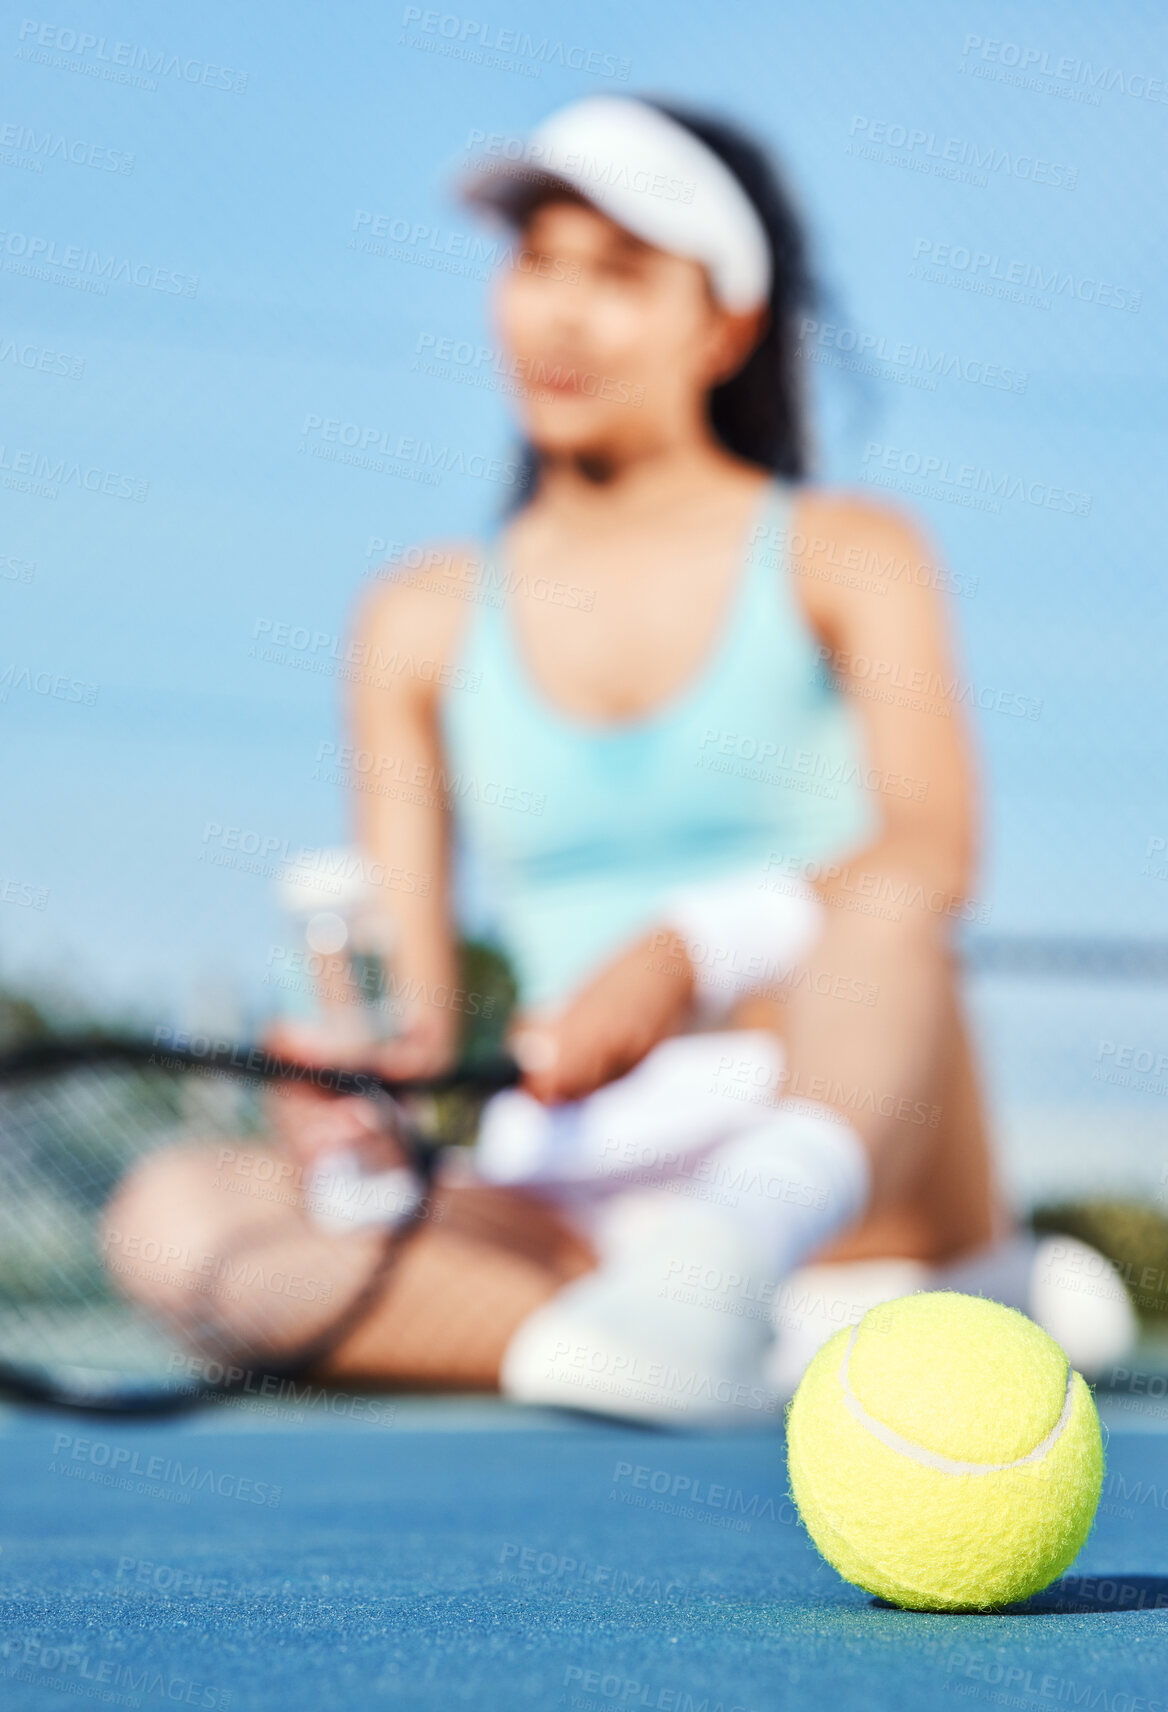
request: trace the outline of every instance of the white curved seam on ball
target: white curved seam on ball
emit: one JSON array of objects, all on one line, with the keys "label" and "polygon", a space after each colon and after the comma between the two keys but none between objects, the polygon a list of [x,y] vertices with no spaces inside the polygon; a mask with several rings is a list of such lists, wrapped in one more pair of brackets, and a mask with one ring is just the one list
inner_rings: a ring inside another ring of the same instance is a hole
[{"label": "white curved seam on ball", "polygon": [[858,1424],[888,1448],[923,1466],[953,1475],[978,1475],[995,1473],[1041,1461],[1053,1447],[1067,1426],[1073,1406],[1073,1388],[1074,1372],[1068,1363],[1066,1390],[1060,1417],[1046,1437],[1028,1454],[1009,1462],[992,1464],[959,1461],[942,1456],[912,1442],[869,1415],[851,1387],[849,1373],[850,1358],[860,1328],[857,1324],[852,1330],[838,1374],[844,1397],[845,1406]]}]

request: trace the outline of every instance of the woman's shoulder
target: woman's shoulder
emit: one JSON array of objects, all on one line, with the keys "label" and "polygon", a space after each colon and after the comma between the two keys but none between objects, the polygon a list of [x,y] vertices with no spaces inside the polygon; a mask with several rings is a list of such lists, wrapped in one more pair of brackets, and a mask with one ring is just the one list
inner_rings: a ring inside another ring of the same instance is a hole
[{"label": "woman's shoulder", "polygon": [[823,487],[809,484],[796,486],[791,490],[792,530],[813,538],[825,536],[830,540],[846,540],[849,544],[892,541],[922,543],[925,536],[918,521],[910,511],[873,495],[846,488]]},{"label": "woman's shoulder", "polygon": [[481,601],[487,570],[482,547],[472,541],[426,543],[398,550],[369,574],[369,586],[358,596],[354,628],[359,635],[389,631],[403,644],[438,646],[458,640],[468,612]]},{"label": "woman's shoulder", "polygon": [[481,548],[470,542],[432,543],[404,550],[375,569],[358,600],[351,627],[355,657],[367,664],[363,681],[381,697],[387,692],[397,701],[430,708],[440,687],[456,679],[466,626],[480,604],[486,565]]},{"label": "woman's shoulder", "polygon": [[945,574],[925,529],[911,512],[860,491],[807,485],[793,488],[788,530],[788,561],[808,607],[823,615],[874,596],[885,605],[890,597],[916,601],[946,587]]}]

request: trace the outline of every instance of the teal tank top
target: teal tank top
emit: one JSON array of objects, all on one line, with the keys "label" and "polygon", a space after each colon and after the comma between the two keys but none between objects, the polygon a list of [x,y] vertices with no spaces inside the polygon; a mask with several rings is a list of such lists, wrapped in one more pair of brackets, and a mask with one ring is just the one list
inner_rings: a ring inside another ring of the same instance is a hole
[{"label": "teal tank top", "polygon": [[663,705],[627,722],[595,723],[556,708],[532,681],[517,644],[505,595],[511,583],[498,541],[488,550],[482,600],[468,615],[461,644],[459,687],[444,691],[441,716],[457,846],[494,918],[494,935],[513,965],[523,1006],[555,1005],[629,941],[661,919],[661,897],[672,885],[770,863],[813,864],[857,846],[871,831],[861,738],[854,715],[833,683],[795,597],[787,555],[792,489],[769,482],[753,524],[730,608],[699,672]]}]

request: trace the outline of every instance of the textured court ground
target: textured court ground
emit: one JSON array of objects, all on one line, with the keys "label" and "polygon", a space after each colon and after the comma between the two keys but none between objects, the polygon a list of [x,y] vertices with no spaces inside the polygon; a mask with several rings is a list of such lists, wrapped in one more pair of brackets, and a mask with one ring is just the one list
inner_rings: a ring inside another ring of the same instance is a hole
[{"label": "textured court ground", "polygon": [[572,1712],[891,1708],[901,1712],[969,1705],[1156,1712],[1168,1667],[1168,1442],[1154,1409],[1112,1409],[1107,1482],[1097,1526],[1071,1577],[1022,1613],[988,1617],[931,1617],[886,1610],[844,1583],[818,1558],[789,1506],[780,1436],[666,1436],[563,1417],[518,1414],[498,1404],[401,1402],[378,1423],[311,1412],[299,1421],[221,1409],[178,1423],[144,1426],[11,1412],[0,1417],[2,1467],[0,1703],[14,1710],[95,1704],[250,1709],[402,1707],[565,1708]]}]

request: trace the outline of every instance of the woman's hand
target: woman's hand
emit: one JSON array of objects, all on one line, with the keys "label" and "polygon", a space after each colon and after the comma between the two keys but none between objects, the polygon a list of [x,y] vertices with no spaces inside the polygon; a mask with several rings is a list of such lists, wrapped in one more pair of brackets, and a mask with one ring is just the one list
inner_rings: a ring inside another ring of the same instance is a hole
[{"label": "woman's hand", "polygon": [[[315,1024],[279,1023],[267,1032],[263,1045],[275,1055],[305,1065],[371,1071],[388,1078],[413,1079],[438,1075],[453,1064],[456,1044],[453,1018],[433,1008],[420,1011],[403,1032],[386,1043],[354,1030],[351,1017]],[[287,1153],[305,1167],[338,1152],[353,1154],[366,1169],[381,1169],[402,1161],[402,1151],[386,1132],[379,1106],[359,1096],[339,1098],[305,1084],[290,1083],[275,1088],[267,1110],[276,1138]]]},{"label": "woman's hand", "polygon": [[300,1064],[369,1070],[389,1079],[421,1079],[440,1075],[453,1065],[457,1050],[457,1018],[449,1011],[434,1007],[418,1007],[403,1029],[387,1041],[377,1039],[348,1012],[338,1014],[337,1020],[304,1024],[292,1022],[275,1023],[263,1042],[270,1051]]},{"label": "woman's hand", "polygon": [[519,1017],[511,1029],[509,1045],[524,1071],[523,1087],[544,1104],[580,1098],[629,1071],[661,1040],[678,1031],[689,1015],[694,984],[693,971],[683,939],[669,927],[648,931],[592,978],[559,1012]]}]

